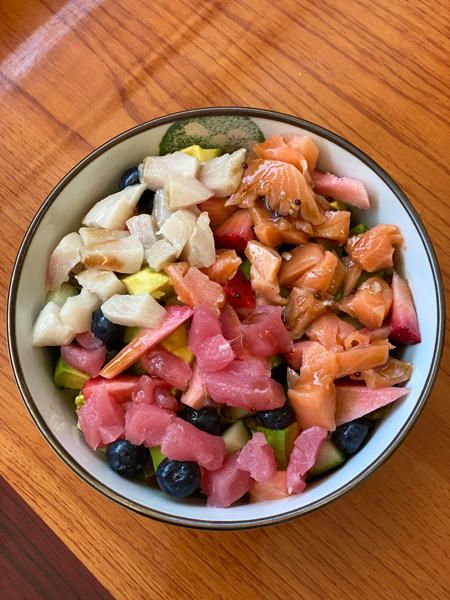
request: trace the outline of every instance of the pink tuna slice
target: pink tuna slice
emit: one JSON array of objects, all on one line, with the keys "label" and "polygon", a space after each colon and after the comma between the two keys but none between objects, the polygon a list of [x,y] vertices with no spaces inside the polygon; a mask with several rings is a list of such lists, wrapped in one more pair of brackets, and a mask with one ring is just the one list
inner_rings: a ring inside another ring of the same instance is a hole
[{"label": "pink tuna slice", "polygon": [[101,376],[89,379],[84,385],[81,391],[85,399],[89,398],[95,390],[99,387],[106,389],[113,397],[119,403],[131,401],[132,393],[138,383],[140,378],[139,376],[122,375],[110,380],[106,379]]},{"label": "pink tuna slice", "polygon": [[78,334],[75,339],[78,344],[87,350],[91,350],[102,347],[104,343],[100,339],[96,337],[92,331],[86,331],[86,332]]},{"label": "pink tuna slice", "polygon": [[166,388],[160,386],[156,386],[153,393],[155,404],[161,408],[177,411],[178,407],[178,402],[174,395]]},{"label": "pink tuna slice", "polygon": [[302,364],[303,352],[315,342],[308,340],[300,340],[293,343],[294,348],[292,352],[285,353],[285,357],[286,361],[291,368],[297,370],[301,368]]},{"label": "pink tuna slice", "polygon": [[225,508],[229,507],[232,503],[238,500],[251,489],[253,482],[249,473],[240,469],[237,464],[238,458],[237,454],[230,454],[225,457],[221,468],[212,472],[207,470],[204,473],[202,479],[202,493],[207,494],[207,501],[206,505],[210,507]]},{"label": "pink tuna slice", "polygon": [[418,320],[409,286],[406,280],[402,279],[395,271],[392,278],[393,301],[390,321],[391,331],[389,337],[393,343],[403,345],[413,345],[421,342],[421,337],[419,329]]},{"label": "pink tuna slice", "polygon": [[128,404],[125,414],[125,436],[127,440],[136,445],[144,445],[148,447],[160,446],[164,438],[169,427],[177,418],[174,411],[163,409],[155,404],[149,404],[141,402],[133,402]]},{"label": "pink tuna slice", "polygon": [[180,399],[181,403],[188,405],[195,410],[199,410],[204,404],[208,394],[206,384],[200,372],[199,362],[195,361],[191,378],[189,381],[187,391],[183,393]]},{"label": "pink tuna slice", "polygon": [[248,349],[244,346],[243,339],[243,334],[240,327],[241,326],[241,322],[236,312],[231,305],[226,304],[221,312],[219,321],[223,336],[230,342],[230,345],[237,358],[241,360],[252,360],[254,357]]},{"label": "pink tuna slice", "polygon": [[264,358],[281,353],[290,352],[294,349],[292,338],[282,320],[282,307],[264,304],[260,304],[247,316],[241,326],[245,342],[255,356]]},{"label": "pink tuna slice", "polygon": [[217,372],[203,374],[210,396],[216,402],[221,403],[251,411],[270,410],[281,407],[286,402],[282,386],[271,378],[270,372],[258,361],[243,361],[235,360],[225,368]]},{"label": "pink tuna slice", "polygon": [[147,376],[148,375],[142,375],[139,379],[137,383],[132,392],[131,397],[132,401],[137,403],[142,402],[148,404],[155,403],[154,393],[156,386],[162,386],[166,388],[171,385],[161,379]]},{"label": "pink tuna slice", "polygon": [[193,310],[186,306],[170,305],[165,307],[166,312],[166,316],[161,326],[157,329],[153,329],[145,328],[106,365],[99,374],[106,378],[111,379],[124,371],[137,361],[146,351],[158,344],[183,323],[192,316]]},{"label": "pink tuna slice", "polygon": [[189,334],[189,341],[188,348],[196,357],[202,371],[209,372],[220,370],[228,365],[235,357],[235,355],[229,343],[222,334],[218,318],[209,306],[199,304],[194,307],[194,313]]},{"label": "pink tuna slice", "polygon": [[102,447],[120,438],[124,437],[125,431],[125,414],[121,407],[107,391],[105,387],[97,387],[77,412],[80,427],[89,446],[95,449]]},{"label": "pink tuna slice", "polygon": [[98,376],[105,361],[107,351],[105,345],[103,344],[99,347],[88,350],[76,344],[69,344],[71,345],[61,347],[61,356],[65,362],[74,368],[85,372],[94,377]]},{"label": "pink tuna slice", "polygon": [[306,488],[306,475],[309,469],[314,466],[328,433],[326,428],[318,426],[314,426],[301,432],[295,441],[286,472],[286,483],[289,494],[296,493],[300,493]]},{"label": "pink tuna slice", "polygon": [[237,462],[237,466],[242,470],[250,472],[252,478],[259,482],[266,482],[270,481],[275,477],[277,470],[277,464],[273,448],[268,445],[265,435],[261,432],[256,432],[242,449],[239,454]]},{"label": "pink tuna slice", "polygon": [[194,461],[206,469],[214,471],[220,468],[227,453],[224,440],[221,436],[215,436],[201,430],[180,418],[178,418],[168,427],[161,444],[161,452],[170,459],[181,461]]},{"label": "pink tuna slice", "polygon": [[410,392],[409,388],[390,387],[371,389],[363,385],[340,385],[337,381],[336,390],[336,411],[335,418],[336,426],[352,421],[384,406],[406,395]]},{"label": "pink tuna slice", "polygon": [[343,202],[349,205],[364,209],[370,209],[370,200],[366,189],[363,183],[356,179],[344,177],[340,178],[330,173],[323,173],[315,169],[311,174],[314,184],[314,192],[323,196],[332,198],[335,200]]},{"label": "pink tuna slice", "polygon": [[177,356],[163,347],[158,345],[141,356],[141,366],[151,375],[161,378],[173,386],[183,391],[187,389],[188,382],[192,374],[191,367],[187,361]]}]

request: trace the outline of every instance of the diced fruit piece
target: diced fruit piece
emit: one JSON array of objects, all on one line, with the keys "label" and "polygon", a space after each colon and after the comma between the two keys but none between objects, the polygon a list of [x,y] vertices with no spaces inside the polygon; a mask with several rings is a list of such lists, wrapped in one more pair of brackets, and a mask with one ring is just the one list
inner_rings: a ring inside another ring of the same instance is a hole
[{"label": "diced fruit piece", "polygon": [[69,284],[63,283],[60,288],[56,291],[49,291],[46,296],[45,303],[51,302],[55,303],[57,306],[62,307],[67,299],[78,294],[80,290],[76,288]]},{"label": "diced fruit piece", "polygon": [[389,337],[394,343],[402,345],[413,345],[421,342],[421,338],[416,311],[409,286],[406,280],[401,278],[395,271],[392,280],[393,301],[391,319],[391,330]]},{"label": "diced fruit piece", "polygon": [[278,468],[282,470],[286,469],[289,462],[289,458],[293,448],[294,443],[300,432],[300,428],[297,422],[293,422],[287,427],[283,429],[269,429],[265,427],[257,426],[256,431],[264,434],[268,444],[273,448]]},{"label": "diced fruit piece", "polygon": [[207,397],[207,389],[203,378],[200,372],[200,368],[198,362],[195,360],[192,371],[192,375],[188,383],[188,387],[187,391],[183,393],[180,399],[181,403],[185,404],[198,411],[204,404]]},{"label": "diced fruit piece", "polygon": [[301,433],[295,441],[286,472],[286,480],[287,488],[289,493],[301,493],[306,486],[306,475],[316,462],[328,433],[326,428],[317,426],[313,426],[301,432]]},{"label": "diced fruit piece", "polygon": [[223,154],[223,150],[221,148],[209,149],[205,149],[197,145],[193,145],[182,149],[179,151],[192,156],[202,163],[204,163],[210,160],[220,156]]},{"label": "diced fruit piece", "polygon": [[56,386],[78,390],[82,388],[85,383],[90,379],[90,375],[87,373],[73,367],[64,361],[62,357],[60,357],[56,365],[54,373],[53,380]]},{"label": "diced fruit piece", "polygon": [[165,309],[149,294],[145,292],[133,295],[115,295],[101,305],[101,309],[103,313],[111,322],[131,327],[140,327],[156,329],[161,326],[166,316]]},{"label": "diced fruit piece", "polygon": [[350,422],[343,424],[336,428],[335,432],[333,433],[332,440],[340,450],[346,454],[352,454],[359,450],[360,447],[364,441],[371,427],[371,422],[367,419],[361,417]]},{"label": "diced fruit piece", "polygon": [[79,264],[82,260],[83,252],[83,241],[78,233],[71,233],[62,238],[50,257],[47,269],[46,280],[46,291],[58,291],[63,283],[69,280],[69,275],[73,268]]},{"label": "diced fruit piece", "polygon": [[160,345],[150,349],[141,356],[141,365],[150,375],[162,378],[172,386],[184,391],[187,390],[188,382],[192,374],[191,368],[186,361],[170,352]]},{"label": "diced fruit piece", "polygon": [[159,465],[166,457],[161,453],[161,449],[160,446],[156,446],[149,449],[155,473]]},{"label": "diced fruit piece", "polygon": [[294,342],[294,351],[285,354],[284,356],[287,363],[291,368],[297,370],[301,368],[302,362],[303,353],[313,342],[309,340],[302,340]]},{"label": "diced fruit piece", "polygon": [[260,411],[255,414],[255,416],[264,428],[274,430],[285,429],[295,421],[295,414],[288,400],[286,400],[285,404],[280,408],[269,411]]},{"label": "diced fruit piece", "polygon": [[71,297],[67,299],[60,312],[61,321],[66,325],[70,326],[75,334],[82,333],[91,329],[92,316],[93,312],[99,308],[101,302],[97,295],[94,294],[84,288],[81,293],[76,296]]},{"label": "diced fruit piece", "polygon": [[75,277],[82,287],[97,295],[103,303],[115,294],[124,294],[126,291],[125,287],[113,271],[104,270],[92,268],[93,269],[86,269],[75,275]]},{"label": "diced fruit piece", "polygon": [[169,351],[173,352],[188,345],[189,338],[188,337],[186,325],[187,324],[183,323],[163,340],[160,344]]},{"label": "diced fruit piece", "polygon": [[129,343],[141,332],[143,328],[139,327],[122,327],[123,333],[122,339],[123,339],[124,344],[128,344]]},{"label": "diced fruit piece", "polygon": [[264,358],[281,353],[289,352],[293,350],[293,342],[291,337],[282,320],[282,307],[264,304],[260,304],[250,312],[242,323],[241,328],[245,342],[255,356]]},{"label": "diced fruit piece", "polygon": [[200,430],[193,425],[177,417],[175,422],[170,425],[165,434],[161,444],[161,452],[171,459],[183,461],[194,461],[206,469],[213,471],[220,468],[227,453],[224,441],[221,436],[215,436]]},{"label": "diced fruit piece", "polygon": [[365,270],[371,273],[375,271],[393,266],[393,262],[394,244],[406,248],[404,239],[397,225],[390,225],[382,223],[375,226],[363,234],[348,238],[345,248],[352,260],[360,265]]},{"label": "diced fruit piece", "polygon": [[317,265],[324,255],[324,249],[322,245],[317,243],[309,243],[305,245],[298,246],[287,252],[282,255],[282,262],[279,274],[279,281],[280,285],[290,287],[303,275],[310,269]]},{"label": "diced fruit piece", "polygon": [[33,346],[37,347],[42,346],[58,346],[70,344],[75,336],[75,332],[71,326],[62,322],[60,314],[61,308],[55,303],[51,301],[44,305],[37,318],[33,327],[31,337]]},{"label": "diced fruit piece", "polygon": [[344,454],[331,439],[326,439],[323,444],[322,448],[313,467],[308,470],[307,475],[309,477],[315,477],[322,474],[327,471],[340,465],[346,458]]},{"label": "diced fruit piece", "polygon": [[158,299],[165,297],[173,293],[173,287],[170,278],[167,274],[155,272],[152,268],[147,266],[136,273],[128,276],[122,279],[122,283],[125,285],[127,293],[132,295],[146,292],[155,298]]},{"label": "diced fruit piece", "polygon": [[102,369],[101,374],[104,377],[110,379],[121,373],[137,361],[147,350],[161,342],[166,337],[179,326],[192,316],[193,312],[189,307],[169,306],[165,308],[166,316],[161,326],[157,329],[144,329],[109,363]]},{"label": "diced fruit piece", "polygon": [[219,414],[216,409],[203,408],[197,411],[188,406],[187,406],[179,413],[179,417],[192,424],[199,429],[213,435],[220,435],[221,426]]},{"label": "diced fruit piece", "polygon": [[243,168],[243,164],[246,154],[245,148],[241,148],[230,154],[226,154],[208,161],[203,167],[200,173],[199,178],[202,184],[213,191],[215,196],[220,197],[228,196],[236,191],[242,178]]},{"label": "diced fruit piece", "polygon": [[199,487],[201,480],[201,473],[199,465],[192,461],[182,461],[172,460],[165,458],[158,466],[156,473],[156,478],[159,486],[166,494],[173,497],[182,498],[189,496]]},{"label": "diced fruit piece", "polygon": [[189,263],[191,267],[201,268],[210,267],[214,263],[216,254],[215,251],[214,239],[210,224],[208,213],[205,211],[200,214],[197,219],[192,232],[187,241],[181,254],[181,258]]},{"label": "diced fruit piece", "polygon": [[217,315],[226,302],[226,296],[224,291],[218,283],[212,281],[203,273],[198,268],[190,267],[186,262],[179,262],[165,265],[164,269],[171,279],[176,293],[180,300],[192,308],[197,304],[203,304],[211,307]]},{"label": "diced fruit piece", "polygon": [[85,402],[85,399],[82,393],[78,393],[74,400],[75,404],[76,410],[78,410],[82,407]]},{"label": "diced fruit piece", "polygon": [[111,322],[103,313],[101,309],[97,309],[92,316],[92,330],[95,336],[104,343],[108,347],[116,346],[121,340],[123,328],[122,326]]},{"label": "diced fruit piece", "polygon": [[211,280],[221,284],[223,284],[234,278],[242,261],[236,254],[235,250],[227,249],[218,249],[215,257],[215,261],[211,266],[201,269]]},{"label": "diced fruit piece", "polygon": [[127,219],[131,217],[146,186],[142,184],[128,187],[123,190],[111,195],[96,203],[85,216],[82,221],[83,225],[90,227],[94,227],[115,230],[121,230],[125,229]]},{"label": "diced fruit piece", "polygon": [[238,210],[237,206],[226,206],[225,204],[228,198],[211,198],[201,203],[197,206],[202,212],[206,211],[208,213],[210,220],[210,225],[213,229],[222,222],[226,219],[232,214]]},{"label": "diced fruit piece", "polygon": [[149,156],[144,159],[142,170],[142,182],[146,184],[148,188],[154,191],[158,190],[164,187],[165,176],[166,172],[170,169],[186,177],[192,178],[196,178],[200,171],[201,166],[199,160],[195,157],[189,154],[178,151],[164,156]]},{"label": "diced fruit piece", "polygon": [[77,344],[61,346],[61,358],[68,364],[74,368],[89,374],[93,377],[98,376],[106,358],[106,346],[100,342],[100,346],[92,349],[86,349]]},{"label": "diced fruit piece", "polygon": [[124,436],[125,432],[125,416],[124,412],[120,406],[104,387],[97,387],[77,412],[79,424],[87,443],[94,449],[104,446]]},{"label": "diced fruit piece", "polygon": [[250,281],[251,279],[250,268],[251,270],[251,262],[246,258],[247,257],[243,258],[242,262],[239,266],[239,271],[241,271],[246,278]]},{"label": "diced fruit piece", "polygon": [[336,385],[336,411],[335,416],[336,426],[346,423],[361,417],[390,403],[408,394],[410,390],[406,388],[390,387],[374,389],[370,389],[362,385],[353,385],[344,384],[340,385]]},{"label": "diced fruit piece", "polygon": [[370,209],[370,204],[369,197],[366,189],[363,183],[356,179],[344,177],[339,177],[328,172],[324,173],[314,169],[311,174],[314,184],[314,192],[325,197],[330,197],[334,199],[356,207],[362,209]]},{"label": "diced fruit piece", "polygon": [[281,499],[288,497],[288,493],[286,485],[286,471],[279,470],[270,482],[255,482],[250,492],[250,503],[265,501],[269,501]]},{"label": "diced fruit piece", "polygon": [[132,476],[141,471],[150,458],[149,450],[143,446],[137,446],[132,444],[127,440],[121,439],[113,442],[107,447],[106,454],[108,465],[116,472],[120,475],[128,477]]},{"label": "diced fruit piece", "polygon": [[273,448],[269,445],[263,433],[257,431],[242,449],[239,454],[237,462],[237,466],[242,470],[250,472],[251,477],[257,481],[263,482],[272,480],[276,473],[277,469],[277,465]]},{"label": "diced fruit piece", "polygon": [[101,377],[89,378],[81,387],[83,395],[85,399],[89,398],[96,389],[100,387],[105,388],[117,403],[129,402],[132,398],[132,393],[138,383],[140,378],[138,376],[126,375],[120,375],[111,380]]},{"label": "diced fruit piece", "polygon": [[351,228],[349,232],[349,237],[351,237],[365,233],[369,230],[369,229],[365,223],[360,223],[353,227]]},{"label": "diced fruit piece", "polygon": [[382,279],[378,277],[372,277],[362,283],[355,293],[341,300],[338,305],[340,310],[359,320],[364,325],[370,329],[375,329],[381,327],[391,307],[393,299],[393,292],[389,285]]},{"label": "diced fruit piece", "polygon": [[194,314],[191,325],[189,337],[189,350],[193,352],[197,359],[200,369],[204,372],[218,371],[226,366],[236,357],[229,343],[222,334],[218,318],[214,312],[209,306],[198,304],[194,308]]},{"label": "diced fruit piece", "polygon": [[185,175],[178,171],[169,169],[165,171],[164,180],[164,191],[169,209],[173,211],[184,208],[195,206],[213,196],[213,192],[194,177]]},{"label": "diced fruit piece", "polygon": [[159,446],[165,437],[169,426],[177,420],[175,411],[160,408],[155,404],[151,404],[143,402],[131,402],[127,407],[125,414],[125,436],[131,443],[139,445],[142,444],[147,447]]},{"label": "diced fruit piece", "polygon": [[252,488],[252,480],[250,475],[247,471],[243,471],[237,466],[238,454],[228,454],[223,461],[222,467],[215,471],[207,470],[203,473],[201,488],[202,492],[207,495],[207,506],[221,508],[227,508],[234,502],[238,500]]},{"label": "diced fruit piece", "polygon": [[222,370],[203,374],[211,398],[216,402],[245,409],[250,411],[267,410],[278,408],[284,404],[285,398],[282,386],[271,378],[270,374],[259,361],[245,361],[235,360]]},{"label": "diced fruit piece", "polygon": [[259,242],[250,241],[247,246],[245,253],[251,264],[250,272],[251,276],[251,285],[256,294],[262,296],[268,302],[274,304],[283,305],[287,304],[287,300],[280,296],[280,287],[278,281],[278,273],[281,266],[281,257],[277,251],[265,246]]},{"label": "diced fruit piece", "polygon": [[214,228],[214,239],[217,248],[223,248],[234,249],[237,253],[242,254],[245,250],[248,242],[255,239],[255,235],[252,229],[252,218],[248,209],[240,209],[232,214],[221,223]]},{"label": "diced fruit piece", "polygon": [[239,419],[224,431],[221,435],[224,440],[227,452],[232,453],[236,452],[245,446],[246,443],[250,440],[251,436],[247,428],[243,419]]},{"label": "diced fruit piece", "polygon": [[223,288],[225,291],[228,302],[234,309],[246,308],[251,309],[255,308],[255,293],[250,282],[248,280],[239,270],[232,279],[223,283]]}]

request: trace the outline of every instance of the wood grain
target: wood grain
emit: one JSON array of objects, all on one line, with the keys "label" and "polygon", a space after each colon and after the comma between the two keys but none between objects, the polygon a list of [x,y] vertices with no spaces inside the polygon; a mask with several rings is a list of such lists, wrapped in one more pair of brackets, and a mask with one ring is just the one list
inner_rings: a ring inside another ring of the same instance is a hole
[{"label": "wood grain", "polygon": [[[62,0],[3,0],[0,7],[0,84],[1,254],[2,324],[5,320],[6,294],[13,262],[26,228],[45,197],[70,168],[100,144],[136,124],[170,112],[204,106],[233,105],[274,109],[309,119],[349,139],[385,168],[410,198],[429,231],[439,259],[448,295],[450,278],[449,212],[450,74],[450,4],[437,0],[415,3],[406,0],[288,1],[250,0],[172,1]],[[302,519],[278,527],[248,532],[200,532],[180,529],[147,520],[113,504],[85,485],[54,455],[32,423],[15,386],[8,361],[4,330],[0,350],[2,387],[0,421],[2,445],[2,474],[19,494],[116,599],[348,598],[439,599],[447,598],[450,530],[449,338],[436,385],[418,424],[394,456],[367,482],[329,507]]]}]

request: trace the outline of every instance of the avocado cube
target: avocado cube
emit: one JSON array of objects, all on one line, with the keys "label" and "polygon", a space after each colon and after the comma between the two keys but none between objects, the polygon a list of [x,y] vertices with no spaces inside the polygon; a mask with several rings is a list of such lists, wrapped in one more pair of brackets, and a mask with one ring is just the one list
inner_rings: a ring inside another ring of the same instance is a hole
[{"label": "avocado cube", "polygon": [[296,439],[300,433],[300,428],[297,422],[294,422],[285,429],[275,430],[268,429],[261,426],[257,427],[256,431],[264,433],[268,444],[272,447],[275,453],[275,458],[277,462],[279,470],[285,470],[288,465],[290,456]]},{"label": "avocado cube", "polygon": [[123,341],[125,344],[129,344],[142,330],[142,328],[138,327],[124,327],[123,336]]},{"label": "avocado cube", "polygon": [[173,293],[173,287],[170,277],[164,273],[155,271],[151,268],[147,266],[136,273],[123,278],[122,282],[126,287],[128,294],[137,294],[146,292],[152,295],[157,300],[165,296]]},{"label": "avocado cube", "polygon": [[244,447],[251,438],[249,431],[247,428],[243,419],[240,419],[234,423],[224,431],[221,435],[224,440],[227,452],[232,453],[236,452]]},{"label": "avocado cube", "polygon": [[180,348],[172,351],[173,354],[181,358],[187,362],[191,365],[192,365],[195,359],[195,357],[193,353],[189,350],[187,346]]},{"label": "avocado cube", "polygon": [[248,280],[251,280],[251,276],[250,271],[251,265],[250,261],[246,258],[244,258],[238,268]]},{"label": "avocado cube", "polygon": [[80,390],[83,386],[91,377],[90,375],[80,370],[74,368],[67,363],[60,357],[56,365],[53,378],[55,385],[59,387]]},{"label": "avocado cube", "polygon": [[342,211],[346,211],[348,210],[346,204],[340,201],[335,200],[331,202],[330,201],[330,206],[336,210]]},{"label": "avocado cube", "polygon": [[354,227],[349,230],[349,236],[347,237],[352,237],[358,235],[363,234],[368,231],[368,228],[365,223],[360,223]]},{"label": "avocado cube", "polygon": [[197,145],[193,145],[180,150],[180,151],[191,156],[192,156],[201,162],[207,162],[207,161],[220,156],[223,154],[223,150],[219,148],[213,149],[204,149]]},{"label": "avocado cube", "polygon": [[159,465],[159,464],[167,457],[161,453],[161,448],[162,447],[158,446],[157,447],[153,447],[149,448],[154,469],[155,473]]},{"label": "avocado cube", "polygon": [[75,402],[76,410],[78,410],[84,405],[85,401],[84,395],[80,391],[76,397],[75,398]]},{"label": "avocado cube", "polygon": [[180,301],[176,295],[174,295],[167,299],[167,300],[165,303],[166,306],[171,305],[176,305],[183,306],[184,304],[184,303]]},{"label": "avocado cube", "polygon": [[186,325],[183,323],[164,339],[161,344],[164,348],[172,352],[181,348],[187,347],[188,343],[188,337]]}]

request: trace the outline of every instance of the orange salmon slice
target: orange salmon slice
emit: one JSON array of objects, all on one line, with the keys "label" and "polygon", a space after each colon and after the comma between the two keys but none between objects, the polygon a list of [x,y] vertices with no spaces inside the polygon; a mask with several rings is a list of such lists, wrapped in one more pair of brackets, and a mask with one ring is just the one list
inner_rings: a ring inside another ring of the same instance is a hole
[{"label": "orange salmon slice", "polygon": [[369,329],[373,329],[380,328],[390,310],[393,300],[393,293],[391,287],[381,277],[372,277],[367,280],[357,289],[356,293],[344,298],[338,303],[339,309],[357,319]]},{"label": "orange salmon slice", "polygon": [[406,250],[406,244],[398,226],[381,223],[365,233],[349,238],[345,245],[345,249],[352,260],[358,264],[363,269],[369,272],[373,272],[384,268],[393,267],[393,260],[394,246],[399,245]]},{"label": "orange salmon slice", "polygon": [[242,261],[238,256],[235,250],[227,249],[218,249],[216,252],[216,260],[211,266],[200,269],[204,274],[208,276],[210,280],[222,284],[231,279],[235,276]]}]

